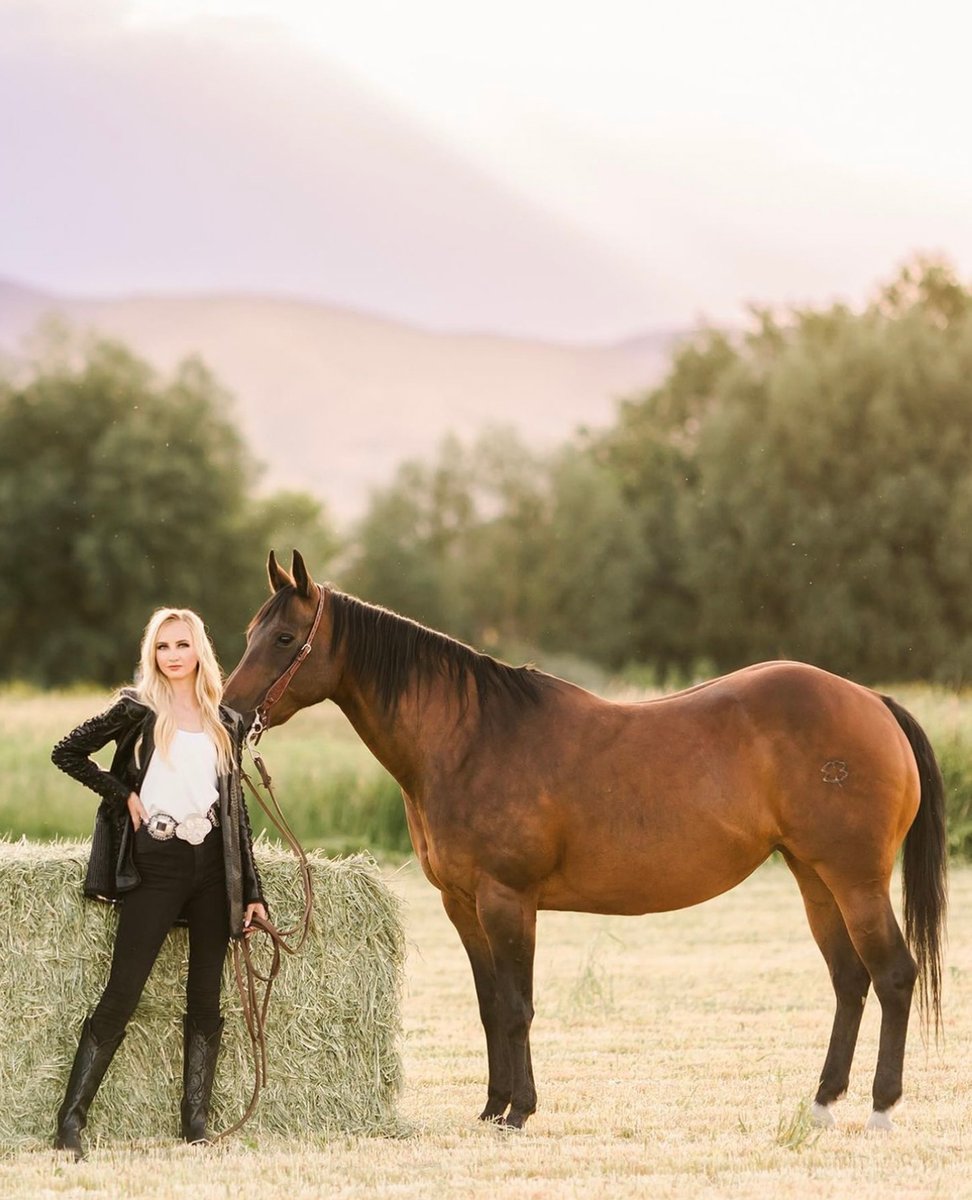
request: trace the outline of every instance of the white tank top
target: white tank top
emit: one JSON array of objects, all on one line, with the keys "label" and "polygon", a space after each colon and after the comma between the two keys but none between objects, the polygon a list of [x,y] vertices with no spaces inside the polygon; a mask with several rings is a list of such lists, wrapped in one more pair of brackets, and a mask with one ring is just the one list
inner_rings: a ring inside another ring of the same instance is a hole
[{"label": "white tank top", "polygon": [[218,801],[216,746],[207,731],[193,732],[177,729],[167,759],[157,749],[153,752],[139,796],[143,806],[150,817],[158,812],[166,813],[180,822],[192,814],[206,815],[213,803]]}]

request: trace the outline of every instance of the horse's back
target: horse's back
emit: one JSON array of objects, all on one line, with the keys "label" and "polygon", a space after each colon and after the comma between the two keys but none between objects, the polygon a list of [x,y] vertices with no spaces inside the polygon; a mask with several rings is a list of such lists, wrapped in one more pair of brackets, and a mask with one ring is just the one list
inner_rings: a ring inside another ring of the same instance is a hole
[{"label": "horse's back", "polygon": [[759,798],[759,810],[773,821],[781,845],[800,834],[808,824],[819,827],[829,818],[837,827],[857,823],[862,817],[876,827],[899,823],[901,838],[915,814],[920,788],[913,752],[894,715],[876,692],[806,663],[781,661],[757,664],[682,693],[628,718],[655,742],[684,757],[686,739],[697,739],[697,752],[711,763],[710,776],[732,781],[739,804],[746,789]]}]

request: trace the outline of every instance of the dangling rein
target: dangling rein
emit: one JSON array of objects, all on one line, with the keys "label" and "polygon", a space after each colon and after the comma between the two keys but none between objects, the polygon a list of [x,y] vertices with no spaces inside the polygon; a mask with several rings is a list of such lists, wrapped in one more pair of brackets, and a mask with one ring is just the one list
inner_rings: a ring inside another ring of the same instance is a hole
[{"label": "dangling rein", "polygon": [[[232,941],[233,966],[254,1063],[254,1088],[245,1112],[234,1124],[211,1139],[215,1142],[239,1130],[255,1112],[268,1073],[265,1028],[272,987],[280,968],[282,953],[297,954],[306,943],[312,918],[313,894],[309,866],[306,855],[284,816],[272,788],[272,781],[256,745],[266,727],[269,709],[281,698],[297,670],[311,651],[323,610],[324,592],[321,588],[315,618],[307,639],[290,666],[268,690],[256,713],[246,741],[261,782],[270,798],[271,808],[241,767],[241,777],[269,820],[277,829],[298,860],[303,892],[304,904],[302,916],[290,929],[280,930],[268,919],[253,917],[250,925],[270,938],[272,953],[269,969],[263,974],[254,962],[247,935]],[[262,997],[258,994],[261,983],[263,987]],[[298,932],[299,936],[295,942],[290,941]]]},{"label": "dangling rein", "polygon": [[[265,973],[255,963],[250,945],[250,934],[232,941],[233,968],[250,1043],[254,1067],[254,1086],[249,1102],[242,1116],[232,1125],[211,1139],[217,1141],[239,1130],[255,1112],[268,1072],[268,1063],[265,1030],[272,988],[280,969],[282,953],[297,954],[305,944],[312,920],[313,892],[308,861],[305,853],[280,809],[264,761],[254,746],[250,744],[251,755],[263,786],[270,797],[271,805],[266,802],[244,770],[241,777],[269,820],[277,829],[298,860],[303,892],[303,913],[297,922],[289,929],[280,929],[268,918],[252,917],[251,928],[267,936],[272,946],[271,961]],[[296,941],[289,940],[299,933]]]}]

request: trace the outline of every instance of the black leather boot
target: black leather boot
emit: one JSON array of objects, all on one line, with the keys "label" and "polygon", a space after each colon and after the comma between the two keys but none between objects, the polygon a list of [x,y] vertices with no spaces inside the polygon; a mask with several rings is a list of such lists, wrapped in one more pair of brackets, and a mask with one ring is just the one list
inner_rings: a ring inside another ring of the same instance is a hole
[{"label": "black leather boot", "polygon": [[184,1054],[183,1095],[181,1107],[182,1137],[189,1143],[205,1143],[209,1141],[207,1122],[216,1066],[224,1023],[221,1018],[208,1032],[186,1015],[184,1019]]},{"label": "black leather boot", "polygon": [[85,1128],[88,1108],[118,1047],[125,1036],[125,1030],[113,1037],[100,1042],[93,1033],[90,1018],[86,1018],[83,1025],[64,1100],[58,1113],[54,1148],[72,1151],[78,1161],[85,1156],[80,1134]]}]

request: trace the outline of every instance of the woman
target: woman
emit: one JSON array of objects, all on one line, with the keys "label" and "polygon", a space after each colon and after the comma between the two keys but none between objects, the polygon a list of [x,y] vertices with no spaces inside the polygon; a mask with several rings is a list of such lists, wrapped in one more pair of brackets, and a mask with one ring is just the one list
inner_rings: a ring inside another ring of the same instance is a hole
[{"label": "woman", "polygon": [[[240,784],[240,762],[244,732],[242,717],[219,704],[222,677],[202,620],[191,610],[166,608],[155,611],[143,634],[137,687],[123,689],[109,709],[76,728],[55,746],[51,758],[58,767],[102,796],[84,888],[87,896],[121,903],[110,977],[100,1001],[84,1024],[63,1104],[58,1113],[55,1147],[83,1156],[81,1137],[89,1106],[123,1036],[169,928],[178,920],[188,925],[189,959],[184,1038],[182,1134],[187,1142],[207,1142],[206,1124],[223,1023],[219,1003],[222,970],[229,938],[247,935],[254,917],[267,918],[265,903],[252,849],[252,835]],[[110,770],[104,771],[88,757],[109,742],[117,743]]]}]

